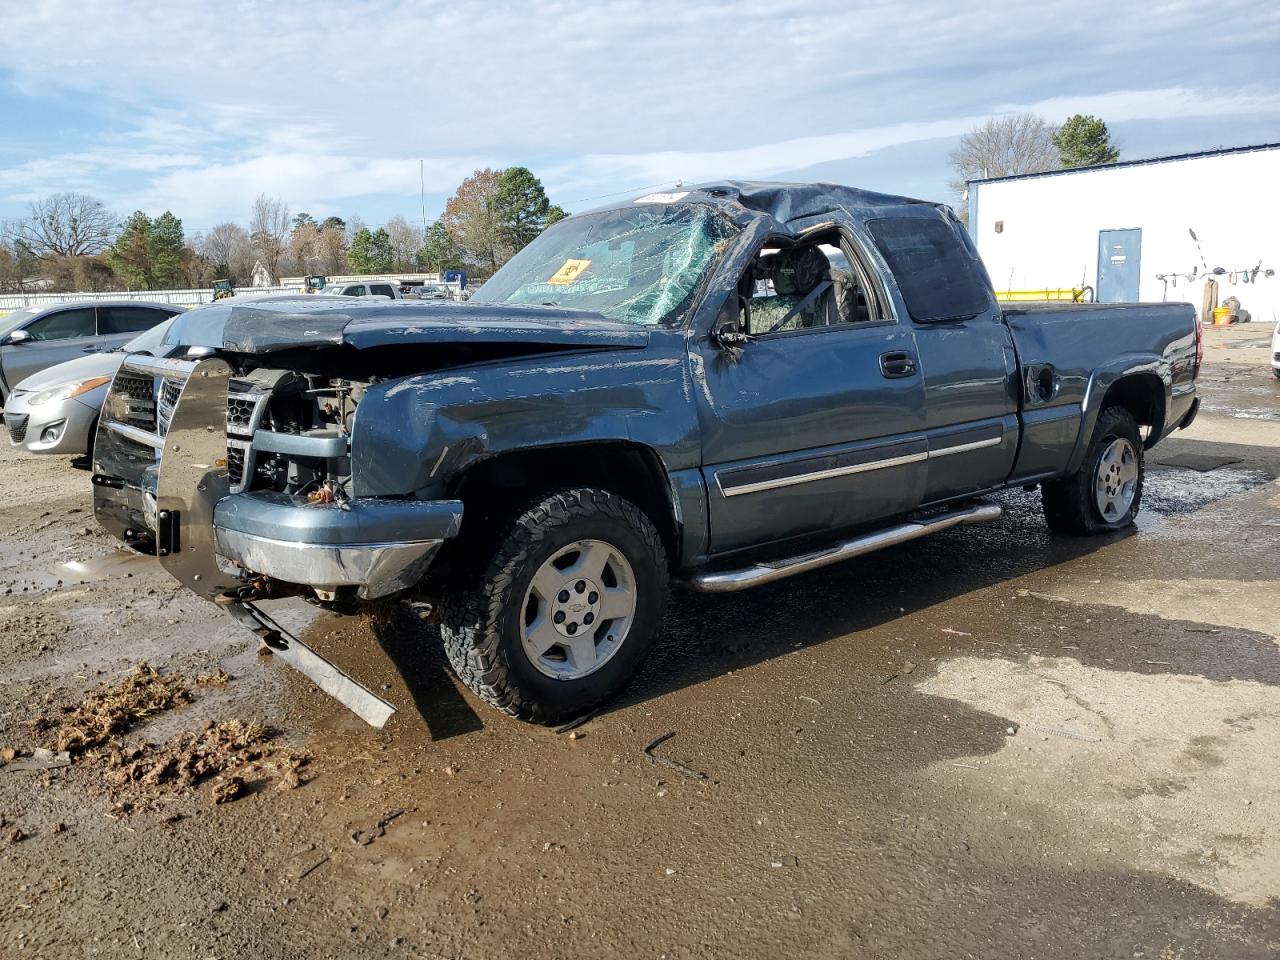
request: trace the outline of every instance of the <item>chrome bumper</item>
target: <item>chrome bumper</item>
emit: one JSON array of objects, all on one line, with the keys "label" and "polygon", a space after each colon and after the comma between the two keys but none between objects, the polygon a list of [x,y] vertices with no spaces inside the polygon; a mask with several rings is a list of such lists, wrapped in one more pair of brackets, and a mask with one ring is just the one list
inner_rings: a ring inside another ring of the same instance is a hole
[{"label": "chrome bumper", "polygon": [[217,551],[220,555],[248,571],[290,583],[307,585],[322,593],[329,593],[340,587],[355,586],[362,599],[375,599],[410,588],[421,579],[443,540],[430,540],[409,542],[337,545],[300,543],[269,538],[215,527]]}]

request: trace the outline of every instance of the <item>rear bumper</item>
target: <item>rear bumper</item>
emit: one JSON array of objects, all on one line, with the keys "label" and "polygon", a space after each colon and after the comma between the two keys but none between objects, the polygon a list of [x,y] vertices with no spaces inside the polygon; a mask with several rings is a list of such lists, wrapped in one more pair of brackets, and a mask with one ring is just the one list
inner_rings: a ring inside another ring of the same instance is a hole
[{"label": "rear bumper", "polygon": [[1199,410],[1201,401],[1198,395],[1193,401],[1189,410],[1176,427],[1179,429],[1187,429],[1195,420]]}]

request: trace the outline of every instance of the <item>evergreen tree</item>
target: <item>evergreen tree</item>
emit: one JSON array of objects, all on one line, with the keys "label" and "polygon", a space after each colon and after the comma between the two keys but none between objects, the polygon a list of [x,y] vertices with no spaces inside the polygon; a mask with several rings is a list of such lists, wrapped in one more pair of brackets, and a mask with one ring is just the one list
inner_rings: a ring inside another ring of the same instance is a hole
[{"label": "evergreen tree", "polygon": [[1062,168],[1074,168],[1115,163],[1119,158],[1119,151],[1111,144],[1108,130],[1104,121],[1094,116],[1076,114],[1069,118],[1053,136],[1053,144],[1060,151]]}]

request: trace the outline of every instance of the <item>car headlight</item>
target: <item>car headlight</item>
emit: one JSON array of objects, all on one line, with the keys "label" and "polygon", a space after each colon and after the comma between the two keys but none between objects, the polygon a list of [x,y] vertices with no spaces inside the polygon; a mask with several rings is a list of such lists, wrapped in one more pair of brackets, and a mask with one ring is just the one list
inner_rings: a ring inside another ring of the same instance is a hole
[{"label": "car headlight", "polygon": [[38,405],[65,400],[80,396],[98,387],[111,382],[112,377],[95,377],[80,381],[74,381],[34,393],[26,402],[30,405]]}]

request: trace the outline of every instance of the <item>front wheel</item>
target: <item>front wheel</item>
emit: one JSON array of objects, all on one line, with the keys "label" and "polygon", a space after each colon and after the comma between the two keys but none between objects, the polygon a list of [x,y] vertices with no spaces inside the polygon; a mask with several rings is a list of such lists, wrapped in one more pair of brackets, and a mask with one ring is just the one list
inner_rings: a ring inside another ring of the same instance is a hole
[{"label": "front wheel", "polygon": [[1096,534],[1121,529],[1132,524],[1140,508],[1145,474],[1142,442],[1138,424],[1130,411],[1120,407],[1107,407],[1100,413],[1080,470],[1072,476],[1045,483],[1042,489],[1042,502],[1047,523],[1054,532],[1082,535]]},{"label": "front wheel", "polygon": [[519,514],[484,570],[447,590],[441,608],[441,632],[448,659],[462,681],[483,700],[513,716],[545,723],[575,716],[607,700],[629,681],[650,647],[665,614],[668,580],[665,551],[655,526],[637,506],[607,491],[582,487],[551,494]]}]

